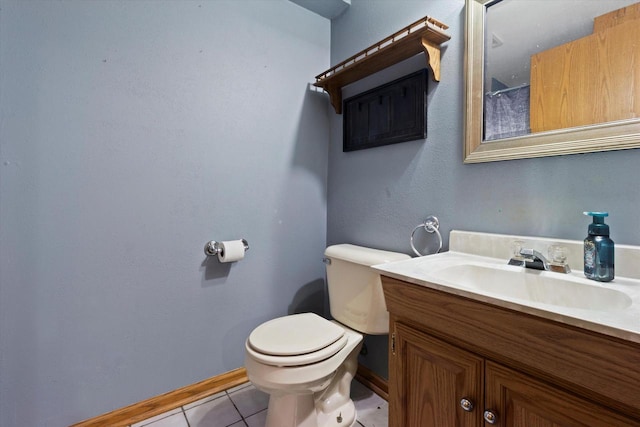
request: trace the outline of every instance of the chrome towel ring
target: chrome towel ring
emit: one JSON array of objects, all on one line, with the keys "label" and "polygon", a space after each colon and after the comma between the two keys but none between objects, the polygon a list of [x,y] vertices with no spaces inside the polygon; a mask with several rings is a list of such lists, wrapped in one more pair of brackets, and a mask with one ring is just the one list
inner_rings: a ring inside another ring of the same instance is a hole
[{"label": "chrome towel ring", "polygon": [[414,228],[411,234],[410,241],[411,247],[414,252],[418,256],[423,256],[429,254],[422,254],[415,248],[414,241],[414,235],[417,230],[423,228],[429,233],[433,233],[435,232],[438,237],[439,241],[439,246],[435,253],[438,253],[442,248],[442,237],[439,231],[439,222],[436,216],[429,216],[425,221]]}]

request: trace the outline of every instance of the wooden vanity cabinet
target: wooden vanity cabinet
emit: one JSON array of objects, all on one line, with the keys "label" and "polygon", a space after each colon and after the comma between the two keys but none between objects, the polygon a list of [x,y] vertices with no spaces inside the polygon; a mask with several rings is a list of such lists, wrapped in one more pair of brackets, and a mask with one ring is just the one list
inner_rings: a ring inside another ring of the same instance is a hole
[{"label": "wooden vanity cabinet", "polygon": [[483,392],[484,360],[477,355],[448,344],[398,321],[394,325],[395,350],[390,368],[389,401],[390,405],[389,426],[450,426],[471,427],[481,425],[482,419],[481,411],[464,411],[460,404],[461,399],[465,398],[476,405]]},{"label": "wooden vanity cabinet", "polygon": [[[529,427],[584,426],[596,427],[640,426],[640,346],[635,343],[618,340],[530,315],[457,296],[383,276],[383,286],[390,316],[389,383],[389,427],[416,427],[525,426]],[[603,347],[602,340],[608,341],[611,347]],[[485,420],[485,410],[489,421],[494,416],[493,423]]]},{"label": "wooden vanity cabinet", "polygon": [[607,408],[561,390],[556,387],[537,380],[532,377],[490,361],[486,361],[485,376],[486,385],[485,394],[485,406],[494,412],[497,417],[503,417],[494,425],[511,426],[595,426],[609,427],[620,426],[639,426],[640,422],[625,417]]}]

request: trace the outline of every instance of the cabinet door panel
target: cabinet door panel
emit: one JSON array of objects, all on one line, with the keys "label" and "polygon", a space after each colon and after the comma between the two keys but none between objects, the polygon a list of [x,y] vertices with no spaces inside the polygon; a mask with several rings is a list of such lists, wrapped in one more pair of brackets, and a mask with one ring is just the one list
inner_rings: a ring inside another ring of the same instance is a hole
[{"label": "cabinet door panel", "polygon": [[[450,427],[468,427],[481,425],[482,410],[483,368],[483,360],[473,354],[421,333],[403,324],[395,324],[396,340],[396,351],[393,362],[396,366],[390,373],[391,414],[390,425],[397,427],[422,427],[427,426]],[[462,409],[460,402],[463,398],[469,399],[476,406],[470,413]]]},{"label": "cabinet door panel", "polygon": [[369,113],[368,130],[369,128],[368,139],[375,141],[387,137],[391,131],[392,125],[390,113],[391,109],[391,102],[393,95],[393,91],[382,91],[369,102]]},{"label": "cabinet door panel", "polygon": [[343,151],[352,151],[408,141],[426,139],[427,102],[427,70],[425,69],[344,100],[343,137]]},{"label": "cabinet door panel", "polygon": [[486,361],[486,393],[485,398],[486,406],[498,414],[498,426],[509,427],[566,427],[570,426],[607,427],[640,426],[640,422],[624,417],[608,409],[548,385],[533,378],[490,361]]}]

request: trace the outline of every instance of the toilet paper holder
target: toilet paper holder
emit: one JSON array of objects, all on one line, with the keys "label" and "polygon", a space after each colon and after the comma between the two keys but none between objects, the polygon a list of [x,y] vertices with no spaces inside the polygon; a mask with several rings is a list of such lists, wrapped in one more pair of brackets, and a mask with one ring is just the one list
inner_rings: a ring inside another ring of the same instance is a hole
[{"label": "toilet paper holder", "polygon": [[[223,249],[217,241],[212,241],[207,242],[204,248],[204,253],[208,256],[217,256],[218,254],[222,255]],[[245,239],[241,239],[242,243],[243,243],[245,252],[249,249],[249,244]]]}]

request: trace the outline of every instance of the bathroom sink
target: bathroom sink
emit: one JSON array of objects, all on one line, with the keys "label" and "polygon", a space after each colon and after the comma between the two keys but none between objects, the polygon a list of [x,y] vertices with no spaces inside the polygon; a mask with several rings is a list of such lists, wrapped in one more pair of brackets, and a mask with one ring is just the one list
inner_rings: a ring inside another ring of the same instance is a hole
[{"label": "bathroom sink", "polygon": [[456,283],[460,287],[472,290],[477,290],[509,298],[562,307],[602,311],[623,310],[633,305],[631,298],[623,292],[598,285],[588,284],[586,279],[577,278],[571,275],[539,271],[504,265],[472,263],[463,263],[432,271],[431,276],[444,282]]},{"label": "bathroom sink", "polygon": [[582,317],[590,315],[575,312],[610,314],[626,312],[629,316],[638,311],[640,296],[640,281],[623,278],[616,278],[615,282],[601,283],[586,279],[581,272],[563,273],[535,270],[517,266],[507,265],[507,260],[454,252],[449,252],[375,266],[382,273],[399,279],[461,295],[501,304],[517,303],[519,307],[523,306],[566,315]]},{"label": "bathroom sink", "polygon": [[[376,265],[372,267],[386,277],[472,300],[558,322],[610,336],[634,341],[640,344],[640,263],[640,247],[619,245],[616,249],[616,278],[610,282],[599,282],[587,279],[582,272],[583,242],[566,240],[559,241],[542,238],[457,231],[452,231],[450,235],[450,246],[447,252]],[[539,252],[553,244],[565,246],[567,250],[567,260],[573,271],[567,273],[538,270],[508,264],[516,241],[525,241],[527,247]]]}]

